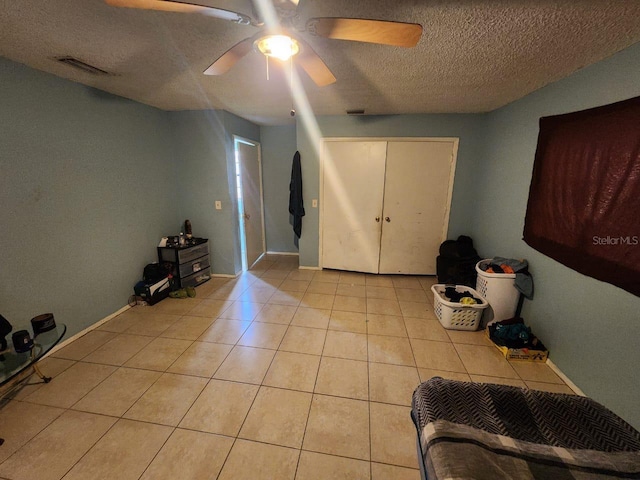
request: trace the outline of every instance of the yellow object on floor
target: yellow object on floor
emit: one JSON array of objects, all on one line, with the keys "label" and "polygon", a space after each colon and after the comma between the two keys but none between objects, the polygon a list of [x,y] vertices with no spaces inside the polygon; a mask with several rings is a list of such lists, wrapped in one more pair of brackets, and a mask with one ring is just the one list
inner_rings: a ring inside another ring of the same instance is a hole
[{"label": "yellow object on floor", "polygon": [[173,291],[169,293],[169,296],[172,298],[187,298],[188,296],[187,290],[185,289],[178,289],[180,290]]}]

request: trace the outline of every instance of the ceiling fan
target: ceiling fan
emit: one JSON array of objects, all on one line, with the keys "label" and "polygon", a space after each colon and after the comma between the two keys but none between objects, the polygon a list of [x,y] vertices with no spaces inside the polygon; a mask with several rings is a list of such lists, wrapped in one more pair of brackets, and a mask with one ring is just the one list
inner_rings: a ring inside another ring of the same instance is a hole
[{"label": "ceiling fan", "polygon": [[234,66],[239,60],[252,51],[256,50],[268,57],[275,57],[286,60],[295,55],[297,62],[318,86],[324,86],[335,82],[336,78],[310,45],[295,33],[306,32],[319,37],[404,47],[414,47],[418,42],[423,31],[420,24],[368,19],[329,17],[312,18],[307,20],[304,26],[300,26],[297,11],[299,0],[271,0],[278,16],[280,25],[276,32],[266,26],[260,18],[252,1],[254,18],[245,14],[219,8],[175,0],[103,0],[109,5],[119,7],[201,14],[233,22],[242,25],[258,27],[260,31],[234,45],[218,58],[203,73],[207,75],[222,75]]}]

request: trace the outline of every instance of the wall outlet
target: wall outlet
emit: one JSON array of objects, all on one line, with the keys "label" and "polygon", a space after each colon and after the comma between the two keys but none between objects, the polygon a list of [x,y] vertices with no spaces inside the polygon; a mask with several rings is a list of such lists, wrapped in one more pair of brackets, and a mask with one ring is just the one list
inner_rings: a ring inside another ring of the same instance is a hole
[{"label": "wall outlet", "polygon": [[222,208],[221,201],[215,201],[215,209],[217,210],[221,210]]},{"label": "wall outlet", "polygon": [[318,206],[318,200],[316,199],[312,199],[312,206],[313,208],[317,208]]}]

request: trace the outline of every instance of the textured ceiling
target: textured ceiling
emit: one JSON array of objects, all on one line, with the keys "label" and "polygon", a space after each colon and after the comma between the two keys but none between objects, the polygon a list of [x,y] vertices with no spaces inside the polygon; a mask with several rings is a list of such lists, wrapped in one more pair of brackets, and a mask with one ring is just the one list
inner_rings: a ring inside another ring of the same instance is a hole
[{"label": "textured ceiling", "polygon": [[[302,25],[310,17],[334,16],[402,21],[422,24],[424,31],[417,47],[410,49],[320,38],[304,32],[297,33],[313,47],[338,79],[335,84],[318,88],[302,70],[296,70],[312,109],[318,115],[340,115],[351,109],[365,109],[368,114],[489,112],[640,41],[640,0],[357,0],[301,0],[298,10]],[[108,6],[101,0],[0,0],[0,55],[37,69],[166,110],[224,109],[260,124],[283,124],[291,121],[289,112],[293,104],[285,70],[271,62],[270,81],[266,79],[265,57],[251,52],[222,77],[205,76],[201,73],[232,45],[257,32],[257,27],[239,25],[215,18],[191,14],[124,9]],[[70,55],[114,74],[102,77],[92,76],[55,61],[54,57]],[[199,2],[252,15],[250,0],[203,0]]]}]

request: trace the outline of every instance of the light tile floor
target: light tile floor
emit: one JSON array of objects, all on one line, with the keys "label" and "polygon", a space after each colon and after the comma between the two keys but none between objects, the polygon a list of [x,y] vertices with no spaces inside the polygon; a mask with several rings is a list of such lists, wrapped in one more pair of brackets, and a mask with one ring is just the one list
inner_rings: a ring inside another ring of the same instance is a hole
[{"label": "light tile floor", "polygon": [[55,378],[50,384],[29,385],[5,398],[0,414],[0,434],[6,441],[0,448],[0,478],[15,480],[100,479],[329,479],[370,480],[419,479],[414,428],[409,416],[412,391],[420,382],[437,375],[467,381],[502,383],[557,392],[572,392],[545,364],[507,362],[482,333],[444,330],[432,312],[431,277],[378,276],[347,272],[299,270],[296,256],[268,256],[255,268],[236,279],[214,278],[197,289],[196,299],[167,299],[153,307],[134,307],[68,345],[42,362],[42,370]]}]

